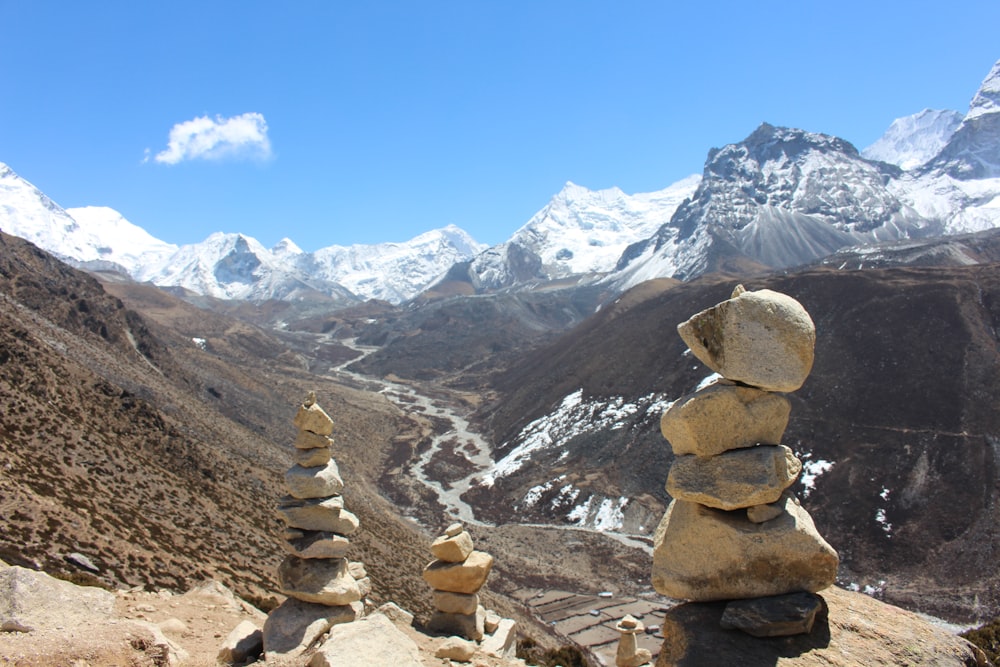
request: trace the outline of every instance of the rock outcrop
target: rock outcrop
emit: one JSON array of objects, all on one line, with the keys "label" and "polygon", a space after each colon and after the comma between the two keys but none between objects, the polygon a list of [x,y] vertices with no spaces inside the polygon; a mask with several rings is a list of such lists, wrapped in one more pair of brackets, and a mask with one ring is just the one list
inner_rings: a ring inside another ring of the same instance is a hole
[{"label": "rock outcrop", "polygon": [[280,591],[289,597],[270,614],[263,630],[264,651],[269,658],[298,656],[334,625],[352,621],[363,615],[364,606],[361,602],[372,587],[362,564],[349,562],[345,556],[350,544],[349,536],[360,527],[357,517],[345,509],[342,494],[344,484],[331,450],[333,421],[316,402],[315,395],[311,393],[298,410],[293,422],[299,432],[294,444],[296,463],[284,476],[289,495],[280,499],[277,510],[286,523],[284,548],[289,552],[278,568]]},{"label": "rock outcrop", "polygon": [[697,314],[677,328],[694,355],[723,377],[715,384],[677,401],[665,412],[660,425],[676,456],[665,486],[673,499],[656,531],[652,577],[655,590],[670,597],[695,601],[724,600],[774,596],[803,591],[814,593],[834,584],[839,558],[817,531],[808,513],[788,490],[801,472],[801,463],[791,450],[780,443],[790,412],[787,398],[771,392],[795,391],[804,383],[813,363],[815,329],[809,314],[791,297],[768,290],[747,292],[739,285],[730,299]]}]

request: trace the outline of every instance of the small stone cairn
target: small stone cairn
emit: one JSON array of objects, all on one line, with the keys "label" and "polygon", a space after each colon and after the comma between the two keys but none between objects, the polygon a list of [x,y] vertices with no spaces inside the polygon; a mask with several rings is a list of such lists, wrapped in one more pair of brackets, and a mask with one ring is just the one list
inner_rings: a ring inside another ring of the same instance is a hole
[{"label": "small stone cairn", "polygon": [[438,633],[461,636],[476,641],[483,639],[486,610],[479,603],[479,591],[485,583],[493,564],[493,557],[488,553],[474,550],[473,540],[461,523],[454,523],[447,528],[444,534],[434,540],[430,548],[435,559],[423,569],[423,577],[433,589],[433,603],[436,610],[428,624],[428,630]]},{"label": "small stone cairn", "polygon": [[276,653],[288,655],[300,652],[334,624],[354,620],[363,614],[364,606],[360,601],[371,591],[371,584],[362,563],[348,561],[345,556],[350,545],[349,537],[360,527],[358,517],[344,509],[342,493],[344,485],[331,451],[333,421],[316,402],[315,394],[311,392],[298,410],[293,422],[299,432],[294,444],[296,464],[286,472],[285,481],[289,494],[279,500],[277,511],[286,523],[284,547],[289,552],[278,568],[279,590],[289,598],[270,614],[264,629],[264,647],[269,656]]},{"label": "small stone cairn", "polygon": [[[728,300],[699,313],[678,326],[678,332],[697,358],[723,377],[719,381],[675,402],[662,416],[661,429],[676,456],[665,487],[673,499],[655,533],[652,580],[657,591],[666,596],[691,601],[741,600],[817,592],[834,584],[839,560],[837,553],[817,532],[812,519],[789,490],[801,471],[801,462],[780,442],[790,416],[790,402],[780,393],[798,390],[810,372],[814,359],[815,327],[806,310],[793,298],[770,290],[746,291],[740,284]],[[803,629],[781,633],[809,632]]]},{"label": "small stone cairn", "polygon": [[616,653],[615,667],[641,667],[650,663],[652,655],[648,649],[638,648],[637,635],[645,631],[645,627],[643,623],[627,613],[615,626],[621,634]]}]

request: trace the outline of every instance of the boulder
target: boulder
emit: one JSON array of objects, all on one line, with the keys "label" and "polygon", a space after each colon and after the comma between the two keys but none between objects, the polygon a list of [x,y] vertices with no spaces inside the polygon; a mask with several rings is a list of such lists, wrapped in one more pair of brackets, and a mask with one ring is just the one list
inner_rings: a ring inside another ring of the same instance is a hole
[{"label": "boulder", "polygon": [[305,531],[299,533],[300,537],[294,537],[283,542],[286,550],[301,558],[315,558],[332,559],[341,558],[345,556],[350,546],[350,542],[348,538],[336,533],[323,531]]},{"label": "boulder", "polygon": [[801,387],[814,364],[815,326],[809,315],[799,302],[787,295],[769,290],[739,292],[739,287],[733,297],[695,315],[678,326],[679,334],[697,358],[724,377],[770,391],[791,392]]},{"label": "boulder", "polygon": [[722,628],[720,622],[726,606],[726,602],[681,604],[666,612],[662,630],[665,638],[656,663],[656,667],[716,667],[720,665],[766,665],[774,667],[855,667],[859,665],[917,665],[935,667],[963,667],[987,664],[980,651],[965,640],[944,628],[936,627],[914,614],[863,595],[832,587],[820,594],[829,609],[829,614],[819,613],[810,634],[764,639]]},{"label": "boulder", "polygon": [[752,523],[743,511],[728,512],[685,501],[673,500],[654,534],[652,582],[655,589],[662,594],[676,599],[700,601],[760,597],[802,591],[817,592],[831,586],[835,580],[839,559],[837,553],[818,533],[810,516],[791,495],[782,497],[782,515],[765,523]]},{"label": "boulder", "polygon": [[478,641],[484,637],[485,610],[480,605],[474,613],[468,614],[446,613],[439,610],[433,613],[426,627],[428,631],[444,635],[455,635]]},{"label": "boulder", "polygon": [[454,536],[442,535],[435,539],[431,546],[431,552],[437,559],[448,562],[462,562],[473,552],[473,542],[470,534],[464,530]]},{"label": "boulder", "polygon": [[361,617],[363,612],[363,605],[359,602],[341,606],[329,606],[306,602],[289,597],[269,614],[263,628],[263,648],[268,659],[284,657],[292,658],[301,654],[334,625],[351,622]]},{"label": "boulder", "polygon": [[292,466],[285,474],[285,482],[291,496],[301,499],[324,498],[337,495],[341,492],[344,485],[336,461],[331,458],[324,466],[319,467],[305,468],[297,464]]},{"label": "boulder", "polygon": [[83,627],[112,617],[114,611],[115,595],[99,588],[78,586],[52,577],[44,573],[16,566],[0,569],[0,625],[13,628],[22,627],[39,629],[59,626],[68,627]]},{"label": "boulder", "polygon": [[320,436],[328,436],[332,433],[333,427],[333,421],[318,404],[314,403],[310,405],[303,404],[298,410],[293,420],[293,425],[301,431],[307,431]]},{"label": "boulder", "polygon": [[283,560],[278,569],[279,588],[283,594],[304,601],[333,606],[347,605],[361,599],[361,594],[356,581],[349,573],[346,559],[303,559],[289,555]]},{"label": "boulder", "polygon": [[499,657],[512,657],[515,651],[516,627],[516,622],[511,619],[501,618],[497,624],[497,627],[482,640],[480,648],[484,654]]},{"label": "boulder", "polygon": [[332,628],[327,639],[308,663],[309,667],[387,667],[420,666],[424,664],[420,658],[419,649],[415,642],[394,625],[392,621],[381,614],[374,614],[357,622],[339,625]]},{"label": "boulder", "polygon": [[725,510],[731,510],[773,503],[779,499],[786,488],[792,485],[801,471],[801,463],[787,446],[780,445],[763,445],[727,452],[711,458],[690,455],[678,456],[671,467],[665,488],[673,498]]},{"label": "boulder", "polygon": [[277,511],[290,527],[306,530],[335,533],[346,536],[353,534],[359,526],[359,520],[355,515],[343,509],[343,498],[338,496],[322,499],[297,499],[285,495],[279,502]]},{"label": "boulder", "polygon": [[479,605],[479,598],[478,594],[466,594],[435,590],[433,593],[433,603],[436,610],[448,613],[469,614],[475,612]]},{"label": "boulder", "polygon": [[423,570],[423,577],[435,590],[469,594],[476,593],[484,584],[493,565],[493,557],[485,552],[473,551],[464,562],[454,563],[438,560],[433,561]]},{"label": "boulder", "polygon": [[727,604],[719,625],[726,629],[737,629],[756,637],[775,637],[811,633],[817,615],[825,611],[823,599],[819,595],[803,592],[797,592],[784,595],[733,601]]},{"label": "boulder", "polygon": [[678,400],[663,413],[660,424],[662,434],[670,444],[674,455],[714,456],[726,451],[761,444],[779,444],[788,424],[791,407],[788,399],[783,396],[751,387],[737,385],[723,381]]},{"label": "boulder", "polygon": [[261,630],[248,620],[243,620],[230,632],[224,641],[217,656],[217,662],[225,664],[243,663],[249,658],[259,656],[263,651],[263,635]]},{"label": "boulder", "polygon": [[458,662],[470,662],[477,649],[476,643],[459,637],[449,637],[442,642],[435,651],[435,657],[446,660],[450,660]]}]

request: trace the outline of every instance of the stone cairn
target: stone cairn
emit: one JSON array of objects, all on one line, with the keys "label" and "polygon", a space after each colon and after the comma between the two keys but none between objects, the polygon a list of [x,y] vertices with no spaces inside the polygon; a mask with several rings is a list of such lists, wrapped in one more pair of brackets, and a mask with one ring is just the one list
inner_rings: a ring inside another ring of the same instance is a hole
[{"label": "stone cairn", "polygon": [[485,583],[493,564],[493,557],[485,552],[475,551],[471,536],[459,522],[448,527],[444,534],[436,538],[430,547],[435,559],[424,568],[423,577],[433,589],[433,603],[436,610],[428,624],[428,630],[438,633],[461,636],[476,641],[483,639],[486,611],[479,603],[479,591]]},{"label": "stone cairn", "polygon": [[345,556],[350,545],[349,537],[359,528],[359,519],[344,508],[342,493],[344,485],[331,451],[333,421],[316,402],[312,391],[299,408],[293,422],[299,432],[294,444],[296,464],[286,472],[285,481],[289,494],[280,499],[277,510],[286,523],[284,547],[289,552],[278,568],[279,590],[289,598],[270,614],[264,629],[264,648],[268,655],[300,652],[334,624],[353,620],[363,614],[364,606],[360,601],[371,591],[371,584],[362,563],[348,561]]},{"label": "stone cairn", "polygon": [[615,667],[641,667],[650,663],[651,659],[651,653],[648,649],[638,648],[637,635],[645,631],[645,627],[643,623],[627,613],[615,627],[621,634],[616,653]]},{"label": "stone cairn", "polygon": [[[806,310],[792,297],[768,290],[747,292],[740,284],[728,300],[699,313],[677,327],[680,336],[698,358],[723,379],[675,402],[663,415],[660,426],[676,457],[665,487],[673,499],[655,533],[652,580],[656,591],[673,598],[694,601],[764,599],[771,611],[746,611],[746,604],[730,603],[722,624],[764,636],[810,632],[815,613],[822,603],[814,593],[834,584],[839,560],[837,553],[817,532],[812,519],[789,490],[801,471],[801,462],[780,441],[789,421],[790,403],[780,392],[797,391],[810,372],[814,359],[815,327]],[[778,628],[774,623],[739,620],[742,615],[807,617],[803,621]]]}]

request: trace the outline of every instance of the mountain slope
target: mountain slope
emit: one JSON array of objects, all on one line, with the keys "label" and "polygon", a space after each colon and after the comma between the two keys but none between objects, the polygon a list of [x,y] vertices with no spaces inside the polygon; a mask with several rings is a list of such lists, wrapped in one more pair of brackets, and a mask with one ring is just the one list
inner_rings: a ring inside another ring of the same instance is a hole
[{"label": "mountain slope", "polygon": [[[351,494],[351,509],[360,516],[363,528],[352,542],[351,558],[364,560],[375,574],[375,598],[389,595],[416,610],[425,609],[425,585],[419,577],[429,539],[398,518],[373,487],[395,438],[404,439],[412,423],[382,397],[345,388],[303,372],[301,359],[264,331],[196,309],[153,287],[120,282],[113,286],[122,298],[111,297],[93,277],[72,269],[21,239],[0,233],[0,450],[5,472],[0,477],[0,557],[7,562],[82,577],[66,556],[80,551],[99,567],[98,578],[108,586],[146,585],[181,590],[204,577],[214,577],[259,601],[274,594],[274,573],[283,553],[273,506],[283,493],[283,473],[291,464],[294,407],[313,388],[334,416],[337,443],[366,443],[364,448],[342,446],[336,454]],[[124,306],[123,298],[153,314],[149,319]]]}]

